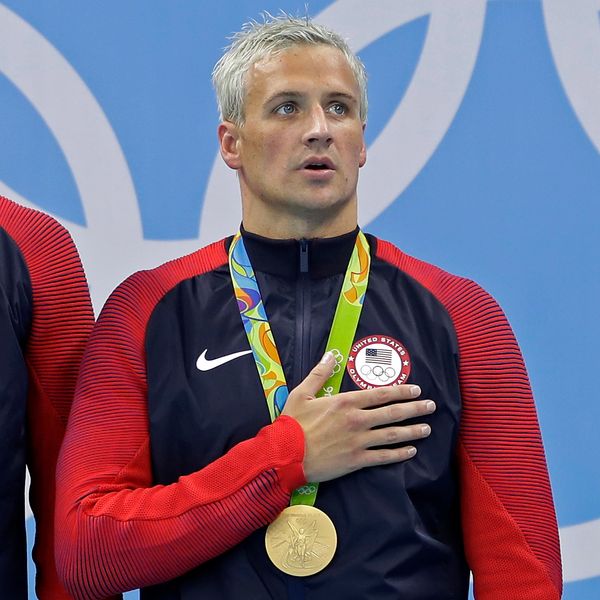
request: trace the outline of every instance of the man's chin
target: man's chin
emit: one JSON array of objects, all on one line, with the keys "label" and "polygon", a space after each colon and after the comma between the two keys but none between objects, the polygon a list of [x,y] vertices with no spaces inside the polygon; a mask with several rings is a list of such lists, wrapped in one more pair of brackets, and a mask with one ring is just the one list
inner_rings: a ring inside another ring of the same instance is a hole
[{"label": "man's chin", "polygon": [[315,190],[316,193],[310,193],[299,195],[293,198],[289,198],[286,202],[289,208],[294,211],[310,213],[313,212],[332,212],[344,210],[352,200],[353,198],[332,193],[317,193],[323,190]]}]

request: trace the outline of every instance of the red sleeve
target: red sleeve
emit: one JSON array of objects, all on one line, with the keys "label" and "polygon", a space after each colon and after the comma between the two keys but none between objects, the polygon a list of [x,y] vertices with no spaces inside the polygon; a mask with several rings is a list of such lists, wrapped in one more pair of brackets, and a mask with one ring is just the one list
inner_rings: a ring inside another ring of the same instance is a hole
[{"label": "red sleeve", "polygon": [[303,472],[304,438],[300,424],[288,417],[282,417],[260,431],[257,436],[237,445],[221,458],[199,471],[183,477],[171,485],[152,485],[144,347],[145,329],[153,308],[166,292],[183,279],[211,270],[227,260],[221,242],[152,271],[135,274],[115,291],[104,308],[85,354],[74,405],[58,467],[57,529],[57,557],[59,573],[70,591],[77,599],[101,598],[127,590],[170,580],[234,546],[255,530],[271,522],[288,503],[291,491],[305,482]]},{"label": "red sleeve", "polygon": [[28,467],[31,475],[30,501],[36,522],[36,535],[33,556],[36,566],[36,593],[41,600],[65,600],[71,597],[58,580],[54,557],[54,511],[56,462],[71,405],[78,370],[85,344],[93,325],[93,314],[86,281],[79,257],[69,234],[60,224],[46,214],[22,207],[0,197],[0,209],[5,217],[4,226],[20,249],[28,268],[32,288],[33,302],[32,324],[25,357],[29,373],[27,408]]},{"label": "red sleeve", "polygon": [[404,255],[390,244],[379,242],[378,255],[399,266],[433,293],[445,307],[454,323],[459,345],[459,371],[462,401],[461,431],[458,447],[463,533],[466,555],[474,577],[474,588],[476,600],[556,600],[562,596],[562,575],[557,524],[540,431],[530,385],[519,347],[504,314],[492,297],[471,281],[453,276],[437,268]]}]

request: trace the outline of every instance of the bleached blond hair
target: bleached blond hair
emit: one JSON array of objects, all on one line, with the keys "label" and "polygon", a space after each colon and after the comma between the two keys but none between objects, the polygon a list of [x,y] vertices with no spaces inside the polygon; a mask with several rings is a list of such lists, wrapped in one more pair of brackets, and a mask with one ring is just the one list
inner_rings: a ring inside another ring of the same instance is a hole
[{"label": "bleached blond hair", "polygon": [[366,123],[368,105],[367,92],[367,76],[365,67],[358,57],[352,52],[347,43],[341,36],[328,28],[313,22],[307,17],[295,17],[285,13],[275,16],[263,13],[264,22],[250,21],[244,24],[241,30],[230,37],[232,41],[213,69],[212,78],[221,120],[232,122],[237,125],[243,125],[247,74],[251,66],[268,56],[273,56],[293,46],[302,45],[324,45],[336,48],[343,53],[354,75],[360,91],[360,103],[359,112],[362,122]]}]

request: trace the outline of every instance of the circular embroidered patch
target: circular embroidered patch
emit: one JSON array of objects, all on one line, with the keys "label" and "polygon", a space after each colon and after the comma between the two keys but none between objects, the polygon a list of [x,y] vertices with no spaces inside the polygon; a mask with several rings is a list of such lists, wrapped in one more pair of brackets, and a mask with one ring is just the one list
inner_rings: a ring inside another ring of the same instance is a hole
[{"label": "circular embroidered patch", "polygon": [[355,383],[362,389],[370,389],[381,386],[392,386],[406,383],[411,369],[411,360],[408,352],[402,343],[386,335],[371,335],[355,342],[352,346],[347,363],[347,371]]}]

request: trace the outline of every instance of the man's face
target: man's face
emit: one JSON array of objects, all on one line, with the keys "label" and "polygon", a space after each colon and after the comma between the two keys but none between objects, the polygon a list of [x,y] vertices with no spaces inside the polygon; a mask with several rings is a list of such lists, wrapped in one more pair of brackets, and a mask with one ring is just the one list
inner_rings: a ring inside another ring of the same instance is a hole
[{"label": "man's face", "polygon": [[334,47],[319,46],[296,46],[256,63],[248,72],[244,125],[229,127],[235,142],[230,140],[231,153],[222,153],[228,165],[238,170],[245,212],[259,210],[263,217],[276,219],[287,214],[299,216],[317,213],[356,212],[356,190],[359,168],[365,164],[366,156],[362,124],[359,114],[360,93],[357,83],[344,55]]}]

